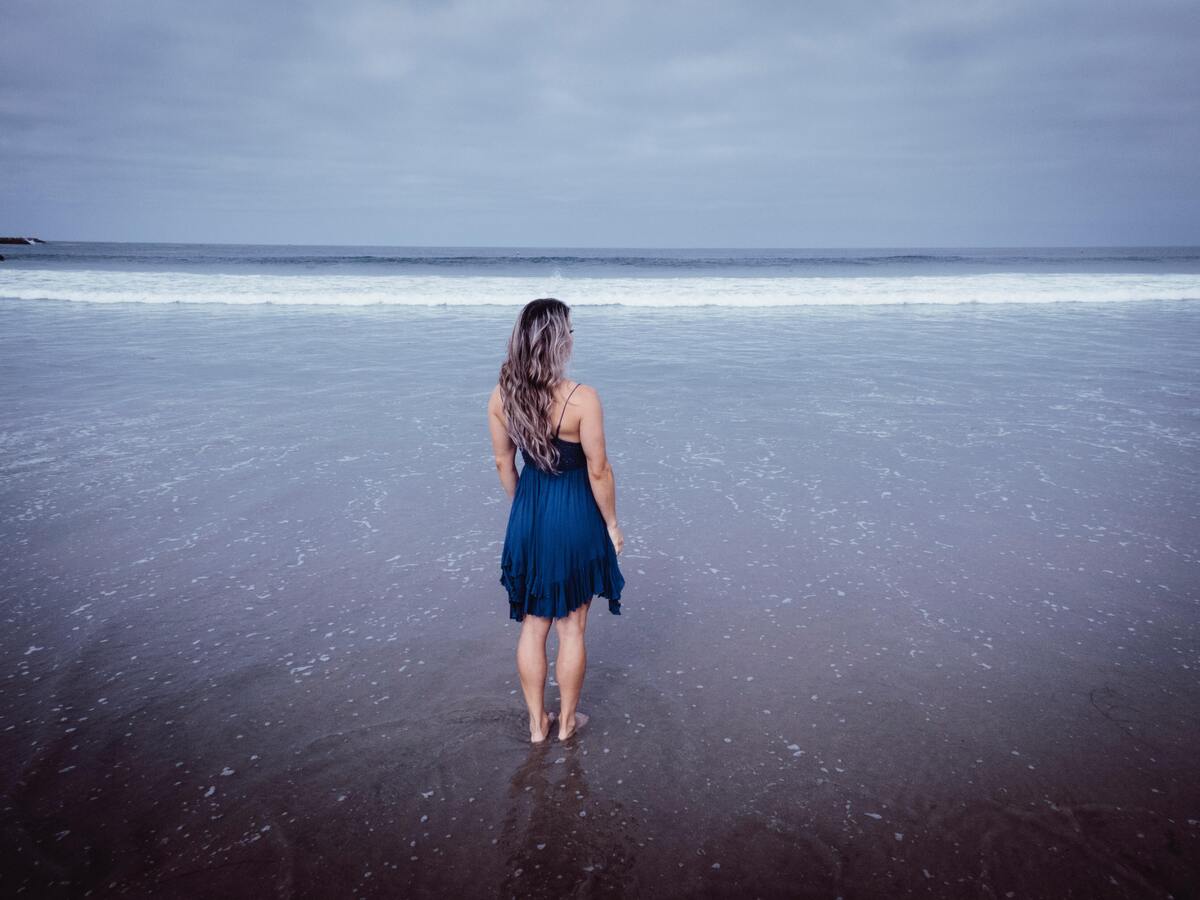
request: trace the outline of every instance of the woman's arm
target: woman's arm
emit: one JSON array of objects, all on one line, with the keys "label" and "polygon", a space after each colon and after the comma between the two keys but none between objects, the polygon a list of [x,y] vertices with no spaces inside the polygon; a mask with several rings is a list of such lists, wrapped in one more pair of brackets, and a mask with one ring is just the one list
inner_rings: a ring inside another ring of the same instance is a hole
[{"label": "woman's arm", "polygon": [[494,388],[488,404],[488,418],[496,465],[501,483],[510,500],[514,497],[519,477],[515,464],[516,448],[508,434],[503,414],[499,385]]},{"label": "woman's arm", "polygon": [[575,392],[582,405],[580,425],[580,438],[587,461],[588,475],[593,495],[607,526],[617,552],[623,548],[623,538],[617,521],[614,473],[607,459],[602,406],[598,395],[594,389],[585,385]]}]

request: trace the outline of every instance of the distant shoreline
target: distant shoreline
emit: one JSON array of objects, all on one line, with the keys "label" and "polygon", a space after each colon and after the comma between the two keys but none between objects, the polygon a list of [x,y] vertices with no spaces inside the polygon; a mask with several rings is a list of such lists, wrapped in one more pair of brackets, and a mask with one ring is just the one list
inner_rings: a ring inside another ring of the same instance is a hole
[{"label": "distant shoreline", "polygon": [[44,240],[33,237],[0,237],[0,244],[7,245],[27,245],[42,244],[46,243]]}]

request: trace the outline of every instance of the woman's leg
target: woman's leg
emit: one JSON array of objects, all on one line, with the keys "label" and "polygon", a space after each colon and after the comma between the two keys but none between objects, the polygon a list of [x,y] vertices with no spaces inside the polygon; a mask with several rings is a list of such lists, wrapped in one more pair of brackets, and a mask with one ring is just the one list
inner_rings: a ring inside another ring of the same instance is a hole
[{"label": "woman's leg", "polygon": [[526,614],[523,619],[517,650],[517,665],[524,696],[529,710],[531,741],[539,742],[548,736],[551,723],[544,707],[544,691],[548,668],[546,652],[546,642],[552,619]]},{"label": "woman's leg", "polygon": [[591,599],[567,616],[555,621],[558,639],[558,649],[556,663],[556,677],[560,689],[561,701],[559,720],[559,738],[567,737],[586,722],[587,716],[576,712],[586,670],[586,648],[584,639],[587,617]]}]

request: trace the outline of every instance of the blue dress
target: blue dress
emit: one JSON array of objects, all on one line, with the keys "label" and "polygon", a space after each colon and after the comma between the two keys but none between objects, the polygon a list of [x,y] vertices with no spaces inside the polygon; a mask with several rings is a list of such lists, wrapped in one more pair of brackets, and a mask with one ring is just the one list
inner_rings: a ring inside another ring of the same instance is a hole
[{"label": "blue dress", "polygon": [[608,598],[610,613],[620,615],[620,594],[625,582],[618,566],[617,555],[601,512],[592,493],[582,444],[558,438],[562,415],[552,439],[560,452],[559,475],[536,468],[522,447],[523,466],[512,502],[501,559],[501,581],[508,593],[511,620],[522,621],[526,613],[545,618],[562,618],[598,595]]}]

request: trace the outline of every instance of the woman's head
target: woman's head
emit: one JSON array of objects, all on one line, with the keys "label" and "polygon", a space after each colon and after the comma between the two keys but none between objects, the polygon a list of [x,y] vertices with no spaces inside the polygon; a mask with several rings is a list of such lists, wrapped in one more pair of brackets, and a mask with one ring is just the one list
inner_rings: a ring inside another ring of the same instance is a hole
[{"label": "woman's head", "polygon": [[564,376],[571,349],[569,306],[555,298],[544,298],[532,301],[523,307],[509,340],[509,358],[524,361],[532,379],[556,383]]},{"label": "woman's head", "polygon": [[569,307],[555,298],[542,298],[530,302],[522,309],[509,339],[507,357],[501,367],[499,383],[510,436],[541,468],[552,471],[557,468],[558,452],[551,439],[553,433],[549,423],[555,388],[564,378],[573,346]]}]

